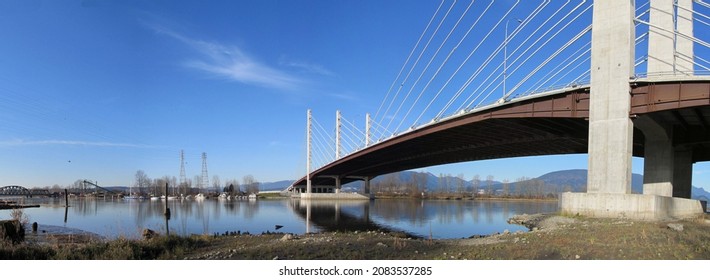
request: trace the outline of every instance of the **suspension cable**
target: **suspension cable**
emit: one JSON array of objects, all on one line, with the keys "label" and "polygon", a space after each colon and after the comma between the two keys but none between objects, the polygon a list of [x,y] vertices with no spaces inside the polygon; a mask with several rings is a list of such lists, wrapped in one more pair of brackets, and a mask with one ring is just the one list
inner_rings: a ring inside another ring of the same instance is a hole
[{"label": "suspension cable", "polygon": [[[390,93],[391,93],[392,89],[399,79],[402,73],[415,51],[418,47],[422,39],[428,30],[431,24],[437,15],[443,5],[445,0],[442,0],[435,12],[432,16],[419,38],[410,52],[407,58],[401,68],[395,79],[392,83],[388,91],[387,92],[385,97],[378,108],[374,118],[377,119],[382,108],[388,98]],[[396,99],[396,96],[393,98]]]},{"label": "suspension cable", "polygon": [[[408,91],[403,101],[400,105],[395,113],[396,116],[404,104],[407,100],[414,89],[421,79],[426,73],[429,67],[434,60],[438,55],[439,52],[444,45],[448,41],[449,35],[453,32],[453,28],[444,39],[429,60],[422,71]],[[398,131],[402,123],[406,118],[418,101],[421,96],[421,93],[414,101],[410,107],[400,123],[394,131]],[[445,16],[440,23],[439,28],[446,18],[453,7],[453,4],[447,12]]]},{"label": "suspension cable", "polygon": [[[407,80],[409,76],[414,69],[414,68],[418,63],[424,53],[444,22],[453,8],[456,2],[454,1],[447,11],[446,13],[439,23],[422,51],[419,55],[413,66],[410,70],[406,78]],[[411,91],[410,90],[399,105],[393,116],[397,116],[401,108],[408,98]],[[387,125],[388,129],[391,123],[394,118],[391,118]],[[412,86],[413,89],[419,79],[418,78]],[[426,70],[426,69],[422,70],[422,75]],[[389,111],[389,110],[385,111],[385,116]],[[421,78],[421,75],[418,77]]]}]

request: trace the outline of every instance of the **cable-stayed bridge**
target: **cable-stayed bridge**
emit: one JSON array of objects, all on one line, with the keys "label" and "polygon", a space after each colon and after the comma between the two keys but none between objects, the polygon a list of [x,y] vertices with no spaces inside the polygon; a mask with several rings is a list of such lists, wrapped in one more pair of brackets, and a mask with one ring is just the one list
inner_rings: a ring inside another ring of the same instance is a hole
[{"label": "cable-stayed bridge", "polygon": [[[288,188],[306,198],[322,192],[337,192],[342,184],[356,180],[365,180],[366,190],[370,179],[386,173],[448,163],[519,156],[582,153],[589,153],[588,193],[562,195],[562,211],[599,215],[626,215],[638,211],[642,218],[685,215],[697,210],[696,203],[674,198],[689,198],[693,162],[710,160],[710,4],[699,0],[598,1],[442,1],[431,17],[372,117],[368,113],[364,127],[358,127],[338,111],[333,134],[308,112],[308,139],[307,174]],[[630,194],[630,156],[645,157],[644,194],[639,197]],[[667,204],[679,205],[667,210]]]}]

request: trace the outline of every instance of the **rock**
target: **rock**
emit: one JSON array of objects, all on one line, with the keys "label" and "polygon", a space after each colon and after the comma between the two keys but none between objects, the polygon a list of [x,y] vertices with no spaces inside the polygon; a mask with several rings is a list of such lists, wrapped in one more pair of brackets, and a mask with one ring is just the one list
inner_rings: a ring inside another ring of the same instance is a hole
[{"label": "rock", "polygon": [[507,235],[511,232],[507,229],[506,229],[503,231],[503,235]]},{"label": "rock", "polygon": [[280,260],[279,256],[275,256],[272,260]]},{"label": "rock", "polygon": [[379,242],[375,245],[383,247],[389,247],[387,245],[380,242]]},{"label": "rock", "polygon": [[294,236],[291,234],[286,234],[279,240],[284,241],[288,241],[294,239]]},{"label": "rock", "polygon": [[678,232],[682,232],[684,229],[683,225],[681,224],[669,223],[667,226],[668,228]]},{"label": "rock", "polygon": [[579,255],[575,255],[575,259],[580,259],[580,256]]},{"label": "rock", "polygon": [[25,235],[25,231],[23,225],[17,220],[4,220],[0,222],[0,240],[4,240],[12,242],[14,244],[18,244],[24,240]]},{"label": "rock", "polygon": [[37,222],[33,222],[32,225],[32,232],[37,232],[38,228],[38,224]]},{"label": "rock", "polygon": [[155,231],[148,229],[144,229],[142,233],[142,236],[144,240],[149,240],[153,238],[158,236],[158,232],[157,234]]}]

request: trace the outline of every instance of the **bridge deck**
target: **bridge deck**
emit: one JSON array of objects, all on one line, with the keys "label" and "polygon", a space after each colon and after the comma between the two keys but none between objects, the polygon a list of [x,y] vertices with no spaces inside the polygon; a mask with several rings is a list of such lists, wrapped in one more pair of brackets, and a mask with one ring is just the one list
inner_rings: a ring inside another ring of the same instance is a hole
[{"label": "bridge deck", "polygon": [[[474,111],[454,116],[407,132],[344,157],[311,173],[313,185],[334,185],[333,175],[341,177],[343,184],[365,177],[372,177],[393,172],[449,163],[524,156],[587,153],[589,104],[589,87],[585,86],[525,97],[502,104],[493,105]],[[644,115],[670,122],[682,132],[675,143],[693,148],[693,161],[710,161],[710,93],[710,80],[704,79],[684,79],[680,80],[664,81],[637,80],[631,84],[633,89],[631,93],[632,106],[630,118]],[[635,128],[633,156],[644,157],[644,137],[640,130]],[[301,178],[293,185],[305,185],[305,178]]]}]

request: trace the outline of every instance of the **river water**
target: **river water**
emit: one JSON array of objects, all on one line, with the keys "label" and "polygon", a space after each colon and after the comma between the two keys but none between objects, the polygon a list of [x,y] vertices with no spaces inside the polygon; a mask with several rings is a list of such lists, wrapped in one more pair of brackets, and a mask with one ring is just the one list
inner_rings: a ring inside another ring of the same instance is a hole
[{"label": "river water", "polygon": [[[167,223],[170,233],[183,235],[198,234],[222,234],[226,232],[248,232],[254,234],[268,232],[283,232],[299,234],[326,231],[385,230],[402,231],[415,236],[439,238],[463,238],[475,235],[486,235],[507,230],[513,232],[526,229],[521,226],[507,224],[507,219],[513,215],[556,212],[557,202],[524,201],[450,200],[395,200],[379,199],[371,201],[305,201],[288,199],[230,200],[207,199],[203,200],[168,200],[171,216]],[[134,239],[139,237],[143,229],[147,228],[164,233],[167,229],[164,215],[165,201],[109,199],[69,199],[69,208],[64,207],[64,199],[38,198],[21,201],[26,204],[40,204],[39,208],[22,209],[31,222],[37,222],[43,228],[72,230],[77,229],[95,233],[110,239],[121,237]],[[11,210],[0,210],[0,219],[9,219]]]}]

